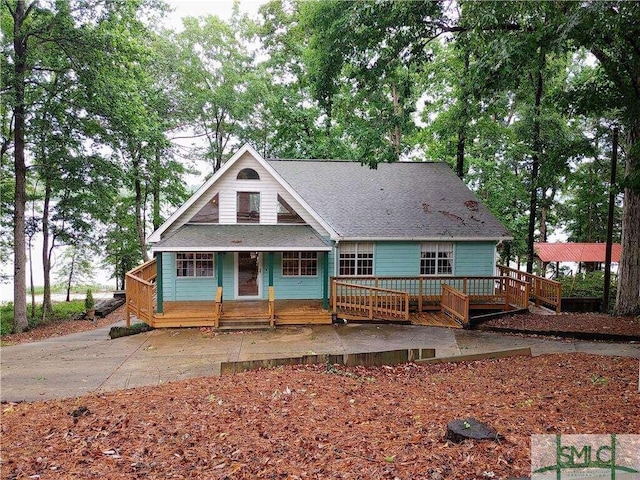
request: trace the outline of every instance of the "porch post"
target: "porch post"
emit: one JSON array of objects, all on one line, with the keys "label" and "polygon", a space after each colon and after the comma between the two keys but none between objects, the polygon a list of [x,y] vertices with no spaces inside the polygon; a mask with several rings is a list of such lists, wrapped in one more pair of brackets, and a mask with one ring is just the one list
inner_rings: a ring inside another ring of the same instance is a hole
[{"label": "porch post", "polygon": [[223,287],[223,279],[224,263],[223,265],[224,257],[224,252],[217,252],[217,286],[219,287]]},{"label": "porch post", "polygon": [[329,252],[324,250],[323,255],[323,281],[322,285],[323,297],[323,301],[322,305],[324,310],[327,310],[329,305],[328,298],[328,292],[329,270]]},{"label": "porch post", "polygon": [[268,251],[268,261],[269,281],[268,286],[271,287],[275,285],[273,285],[274,279],[274,271],[273,273],[274,265],[274,252],[270,251],[269,253]]},{"label": "porch post", "polygon": [[162,252],[155,252],[154,254],[156,261],[156,313],[163,313],[163,283],[162,260]]}]

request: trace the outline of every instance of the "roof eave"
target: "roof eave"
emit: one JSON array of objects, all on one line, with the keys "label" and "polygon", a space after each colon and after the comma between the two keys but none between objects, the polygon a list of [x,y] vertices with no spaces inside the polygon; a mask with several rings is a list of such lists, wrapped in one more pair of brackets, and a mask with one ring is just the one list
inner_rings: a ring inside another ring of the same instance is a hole
[{"label": "roof eave", "polygon": [[497,242],[506,241],[510,241],[515,238],[510,236],[486,237],[445,237],[439,236],[437,237],[340,237],[337,241],[346,242],[344,241],[353,242],[389,241],[410,241],[415,242],[419,241],[423,242],[446,241],[493,241]]},{"label": "roof eave", "polygon": [[332,247],[328,246],[318,247],[258,247],[249,245],[249,246],[216,247],[152,247],[151,249],[152,253],[173,252],[272,252],[295,251],[331,251]]}]

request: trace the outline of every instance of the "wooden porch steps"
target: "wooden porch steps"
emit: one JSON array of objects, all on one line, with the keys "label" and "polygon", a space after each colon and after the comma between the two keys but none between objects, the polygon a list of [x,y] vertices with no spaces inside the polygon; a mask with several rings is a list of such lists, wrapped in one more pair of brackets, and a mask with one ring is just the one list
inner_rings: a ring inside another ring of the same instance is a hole
[{"label": "wooden porch steps", "polygon": [[305,325],[332,324],[332,317],[330,312],[321,311],[321,312],[312,314],[308,313],[302,314],[304,315],[294,313],[280,314],[276,313],[275,320],[276,326],[281,325]]}]

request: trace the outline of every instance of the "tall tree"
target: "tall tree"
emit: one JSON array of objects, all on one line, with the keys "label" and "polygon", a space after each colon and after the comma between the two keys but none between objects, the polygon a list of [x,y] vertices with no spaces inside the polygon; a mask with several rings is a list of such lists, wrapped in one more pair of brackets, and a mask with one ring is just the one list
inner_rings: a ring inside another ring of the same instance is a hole
[{"label": "tall tree", "polygon": [[[402,139],[415,128],[412,115],[418,93],[413,88],[414,74],[430,57],[424,50],[425,43],[438,36],[439,20],[443,14],[439,2],[400,2],[384,1],[342,2],[333,0],[302,3],[301,19],[310,33],[306,56],[313,95],[324,110],[327,136],[331,135],[332,122],[337,120],[336,107],[341,100],[345,114],[343,129],[347,134],[346,142],[356,142],[359,159],[373,165],[380,161],[398,160],[407,148]],[[350,104],[349,99],[357,100]]]},{"label": "tall tree", "polygon": [[210,161],[213,173],[220,168],[236,138],[240,137],[257,99],[256,94],[253,56],[247,47],[241,40],[241,29],[242,23],[237,8],[233,19],[228,23],[215,16],[200,18],[187,17],[183,19],[184,30],[174,38],[179,48],[177,61],[179,65],[178,82],[181,93],[180,102],[185,124],[193,129],[194,135],[203,137],[207,140],[208,150],[204,156]]},{"label": "tall tree", "polygon": [[569,37],[589,50],[594,55],[609,81],[613,86],[618,99],[619,113],[618,118],[622,125],[626,140],[626,162],[622,186],[624,190],[624,198],[622,224],[622,256],[618,272],[619,276],[615,312],[621,315],[640,314],[640,2],[602,2],[588,2],[584,5],[569,5],[567,17],[566,30]]},{"label": "tall tree", "polygon": [[[86,86],[86,79],[108,75],[116,62],[101,62],[102,69],[96,67],[95,61],[123,51],[129,47],[120,34],[129,19],[133,18],[145,5],[145,0],[127,0],[122,2],[74,0],[65,0],[49,3],[27,2],[23,0],[4,0],[2,5],[3,37],[7,42],[4,47],[8,57],[5,64],[12,66],[6,78],[13,121],[12,144],[14,160],[13,171],[15,179],[13,218],[14,222],[14,331],[21,331],[26,328],[25,235],[25,188],[28,171],[25,153],[31,147],[38,151],[37,131],[33,130],[34,107],[39,105],[37,95],[42,79],[50,83],[55,76],[67,74]],[[83,105],[64,113],[68,117],[79,115],[85,117],[96,113],[89,107],[88,94]],[[47,160],[50,153],[45,151]]]}]

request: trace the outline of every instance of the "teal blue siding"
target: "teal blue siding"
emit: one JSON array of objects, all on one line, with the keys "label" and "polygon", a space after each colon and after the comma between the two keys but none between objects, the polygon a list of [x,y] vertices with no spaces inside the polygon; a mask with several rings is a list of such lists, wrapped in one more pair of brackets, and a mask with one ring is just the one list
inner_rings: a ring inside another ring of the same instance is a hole
[{"label": "teal blue siding", "polygon": [[[306,276],[286,277],[282,275],[282,254],[278,252],[274,256],[274,279],[275,295],[277,299],[322,299],[322,271],[323,267],[322,258],[322,254],[318,254],[318,268],[316,277]],[[266,253],[263,257],[263,297],[268,299],[268,259]]]},{"label": "teal blue siding", "polygon": [[235,295],[235,254],[232,252],[225,252],[224,256],[223,279],[223,300],[233,300]]},{"label": "teal blue siding", "polygon": [[[374,276],[419,276],[421,242],[377,242],[374,247]],[[176,278],[176,269],[175,254],[166,252],[162,254],[163,295],[164,301],[195,300],[214,300],[217,286],[217,278]],[[495,242],[455,242],[454,276],[492,276],[495,271],[494,258]],[[311,277],[283,277],[282,272],[282,253],[275,253],[273,274],[276,298],[283,299],[322,299],[323,256],[319,252],[317,276]],[[224,255],[223,266],[223,298],[228,301],[235,298],[235,254],[227,251]],[[263,253],[262,258],[262,298],[268,298],[268,253]],[[336,251],[329,251],[329,276],[335,276]]]},{"label": "teal blue siding", "polygon": [[420,243],[416,242],[377,242],[374,246],[374,275],[379,276],[418,276],[420,265]]},{"label": "teal blue siding", "polygon": [[495,275],[495,266],[494,262],[495,242],[457,242],[455,245],[454,275],[459,276],[491,276]]},{"label": "teal blue siding", "polygon": [[163,300],[168,301],[191,300],[214,300],[217,284],[215,277],[199,278],[178,278],[176,275],[176,270],[175,253],[170,253],[164,252],[162,259],[163,291]]},{"label": "teal blue siding", "polygon": [[162,253],[162,265],[163,287],[163,301],[172,301],[176,300],[175,295],[175,274],[176,270],[175,265],[175,254],[174,253]]},{"label": "teal blue siding", "polygon": [[328,258],[329,268],[329,277],[335,276],[336,275],[335,270],[335,257],[336,259],[335,252],[335,245],[334,248],[330,251],[329,252]]}]

